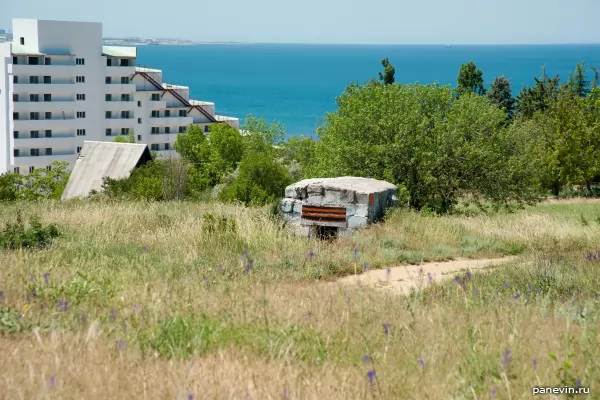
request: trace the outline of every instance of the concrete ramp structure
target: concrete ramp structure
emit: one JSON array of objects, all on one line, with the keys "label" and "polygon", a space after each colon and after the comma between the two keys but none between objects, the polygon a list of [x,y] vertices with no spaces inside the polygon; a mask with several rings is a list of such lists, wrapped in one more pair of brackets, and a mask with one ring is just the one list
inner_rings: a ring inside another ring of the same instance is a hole
[{"label": "concrete ramp structure", "polygon": [[340,177],[336,178],[320,178],[303,180],[289,186],[285,190],[285,197],[280,204],[280,210],[284,218],[294,229],[296,234],[304,236],[314,235],[328,237],[342,235],[357,228],[363,227],[383,217],[386,209],[390,207],[397,207],[398,203],[396,186],[384,181],[373,179],[357,177]]},{"label": "concrete ramp structure", "polygon": [[129,177],[133,169],[153,159],[146,144],[138,144],[95,141],[85,141],[81,151],[76,161],[68,182],[62,196],[62,200],[88,196],[92,190],[102,191],[103,178],[107,177],[115,179],[121,179]]}]

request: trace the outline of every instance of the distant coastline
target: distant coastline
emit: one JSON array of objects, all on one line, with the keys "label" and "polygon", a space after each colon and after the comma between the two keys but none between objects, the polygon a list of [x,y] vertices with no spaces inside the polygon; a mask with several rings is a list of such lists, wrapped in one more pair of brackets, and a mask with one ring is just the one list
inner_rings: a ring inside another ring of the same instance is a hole
[{"label": "distant coastline", "polygon": [[149,46],[160,45],[179,46],[202,45],[212,45],[243,44],[243,42],[234,42],[230,41],[222,42],[218,41],[212,42],[196,41],[177,39],[171,39],[157,38],[153,39],[133,38],[118,38],[108,37],[103,39],[105,45],[139,46]]}]

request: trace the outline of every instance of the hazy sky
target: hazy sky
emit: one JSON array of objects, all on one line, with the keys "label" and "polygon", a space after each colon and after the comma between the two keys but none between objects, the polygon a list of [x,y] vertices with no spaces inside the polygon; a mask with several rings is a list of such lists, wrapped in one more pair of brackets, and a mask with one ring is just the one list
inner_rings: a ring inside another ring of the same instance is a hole
[{"label": "hazy sky", "polygon": [[105,36],[171,37],[207,41],[230,41],[284,43],[394,43],[400,44],[543,43],[600,43],[600,0],[345,0],[178,0],[172,1],[142,0],[0,0],[0,28],[10,28],[12,17],[103,22]]}]

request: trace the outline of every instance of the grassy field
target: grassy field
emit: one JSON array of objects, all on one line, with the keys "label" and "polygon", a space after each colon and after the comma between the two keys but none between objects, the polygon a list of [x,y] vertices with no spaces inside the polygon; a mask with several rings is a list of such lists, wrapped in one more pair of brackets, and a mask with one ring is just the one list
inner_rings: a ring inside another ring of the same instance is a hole
[{"label": "grassy field", "polygon": [[[0,398],[15,399],[49,398],[156,399],[343,399],[354,398],[411,399],[518,399],[531,397],[532,386],[591,386],[590,398],[600,398],[600,203],[592,201],[548,203],[513,213],[457,215],[438,218],[400,210],[390,213],[385,222],[334,242],[323,242],[290,236],[265,208],[246,209],[231,206],[188,203],[112,203],[76,201],[4,205],[0,209],[0,229],[20,211],[27,217],[38,213],[44,224],[57,223],[61,234],[47,250],[0,250]],[[486,272],[460,275],[457,282],[425,282],[426,290],[404,297],[363,287],[333,284],[329,282],[358,270],[437,260],[496,257],[517,254],[516,262]]]}]

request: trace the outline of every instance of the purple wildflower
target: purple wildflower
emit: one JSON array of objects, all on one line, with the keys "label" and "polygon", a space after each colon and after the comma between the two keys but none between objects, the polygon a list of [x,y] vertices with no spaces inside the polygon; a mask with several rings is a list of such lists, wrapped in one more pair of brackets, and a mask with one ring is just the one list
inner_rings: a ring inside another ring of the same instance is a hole
[{"label": "purple wildflower", "polygon": [[467,271],[466,274],[466,280],[469,281],[470,281],[472,276],[470,271]]},{"label": "purple wildflower", "polygon": [[367,376],[369,384],[370,385],[372,386],[374,383],[376,377],[376,373],[375,370],[370,370],[367,372]]},{"label": "purple wildflower", "polygon": [[0,291],[0,300],[2,300],[6,297],[5,296],[3,291]]},{"label": "purple wildflower", "polygon": [[577,390],[580,388],[581,388],[581,380],[577,377],[575,381],[575,386]]},{"label": "purple wildflower", "polygon": [[431,273],[428,273],[428,280],[429,284],[432,284],[433,280],[433,277]]},{"label": "purple wildflower", "polygon": [[508,289],[509,287],[509,285],[507,281],[505,280],[503,284],[504,284],[504,288]]},{"label": "purple wildflower", "polygon": [[516,293],[513,297],[514,300],[518,300],[521,296],[521,295],[520,291],[519,293]]},{"label": "purple wildflower", "polygon": [[248,260],[250,261],[246,264],[245,269],[245,274],[248,274],[252,268],[254,263],[254,261],[252,260]]},{"label": "purple wildflower", "polygon": [[463,287],[463,283],[458,275],[456,276],[455,277],[455,282],[457,285],[458,286],[462,288]]},{"label": "purple wildflower", "polygon": [[194,394],[192,392],[188,392],[187,396],[187,400],[194,400]]},{"label": "purple wildflower", "polygon": [[387,275],[387,278],[389,281],[391,273],[391,268],[388,267],[386,271]]},{"label": "purple wildflower", "polygon": [[219,264],[219,273],[221,273],[222,275],[223,271],[223,264]]},{"label": "purple wildflower", "polygon": [[359,256],[359,252],[358,248],[354,248],[354,257],[355,261],[358,261]]},{"label": "purple wildflower", "polygon": [[312,311],[308,311],[307,314],[307,316],[309,319],[312,318],[313,314]]},{"label": "purple wildflower", "polygon": [[364,355],[362,358],[362,360],[364,364],[368,364],[371,360],[371,357],[368,355]]},{"label": "purple wildflower", "polygon": [[423,270],[422,266],[418,271],[419,281],[421,281],[424,273]]},{"label": "purple wildflower", "polygon": [[142,249],[142,253],[148,253],[149,251],[148,247],[147,246],[143,246]]},{"label": "purple wildflower", "polygon": [[116,319],[117,313],[115,309],[113,308],[111,308],[110,313],[110,320],[113,321]]},{"label": "purple wildflower", "polygon": [[286,387],[285,387],[283,392],[282,399],[283,400],[289,400],[289,389]]},{"label": "purple wildflower", "polygon": [[501,365],[504,370],[508,370],[510,366],[511,356],[511,352],[509,348],[506,348],[503,355],[501,362]]},{"label": "purple wildflower", "polygon": [[132,307],[132,311],[137,314],[141,312],[141,306],[140,306],[137,304],[133,304]]},{"label": "purple wildflower", "polygon": [[538,363],[536,359],[534,358],[532,361],[533,369],[536,370],[537,368]]},{"label": "purple wildflower", "polygon": [[425,364],[425,360],[422,358],[421,358],[418,360],[421,370],[424,370]]},{"label": "purple wildflower", "polygon": [[366,263],[364,265],[364,270],[367,271],[369,270],[369,265],[370,264]]},{"label": "purple wildflower", "polygon": [[43,279],[45,284],[48,284],[49,278],[49,272],[48,274],[47,272],[43,274]]},{"label": "purple wildflower", "polygon": [[531,292],[531,283],[528,283],[527,286],[527,291],[530,292]]},{"label": "purple wildflower", "polygon": [[391,329],[389,324],[385,323],[383,324],[384,334],[387,338],[389,334]]},{"label": "purple wildflower", "polygon": [[121,339],[116,342],[116,351],[118,352],[126,350],[127,347],[127,343],[123,340]]},{"label": "purple wildflower", "polygon": [[60,299],[59,298],[57,307],[58,311],[62,312],[66,312],[68,310],[69,304],[68,306],[68,301],[64,299]]},{"label": "purple wildflower", "polygon": [[54,388],[56,385],[56,377],[54,376],[50,376],[48,379],[49,385]]},{"label": "purple wildflower", "polygon": [[312,249],[311,249],[309,253],[308,252],[308,257],[309,261],[313,261],[315,256],[315,254]]},{"label": "purple wildflower", "polygon": [[127,324],[124,322],[123,321],[122,328],[124,333],[126,333],[127,332],[128,328]]},{"label": "purple wildflower", "polygon": [[87,321],[88,321],[86,313],[83,313],[81,316],[81,322],[83,325],[87,325]]},{"label": "purple wildflower", "polygon": [[490,399],[493,400],[495,399],[497,390],[496,387],[492,387],[491,391],[490,392]]},{"label": "purple wildflower", "polygon": [[207,290],[209,286],[209,282],[208,278],[205,278],[205,286]]}]

